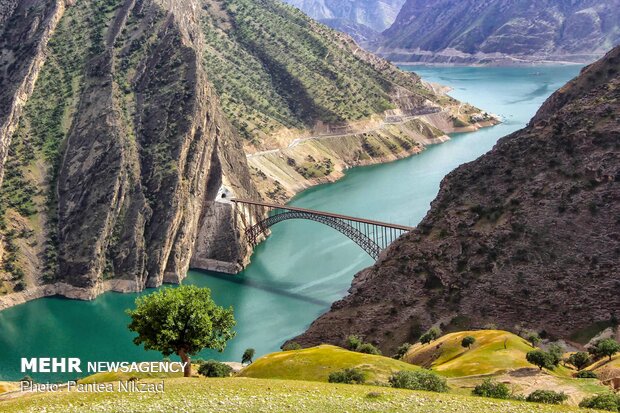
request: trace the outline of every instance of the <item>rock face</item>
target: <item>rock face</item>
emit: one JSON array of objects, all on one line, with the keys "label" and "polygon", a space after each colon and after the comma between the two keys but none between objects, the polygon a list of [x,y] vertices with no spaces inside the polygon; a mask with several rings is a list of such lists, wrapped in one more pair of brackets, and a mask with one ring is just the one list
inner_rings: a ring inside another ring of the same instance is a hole
[{"label": "rock face", "polygon": [[506,330],[525,328],[545,332],[551,336],[570,339],[572,334],[601,322],[612,322],[620,317],[620,231],[620,50],[619,46],[596,63],[583,70],[581,75],[554,94],[544,105],[526,128],[504,138],[486,155],[457,169],[445,178],[430,211],[416,230],[402,237],[391,246],[374,266],[357,274],[348,296],[333,305],[331,310],[313,323],[306,333],[294,340],[305,345],[327,343],[342,344],[347,334],[358,334],[389,352],[404,342],[414,342],[425,329],[438,324],[449,330],[483,327],[489,323]]},{"label": "rock face", "polygon": [[379,33],[388,28],[394,21],[405,0],[284,0],[288,3],[302,10],[311,17],[336,29],[346,32],[358,40],[366,41],[372,39]]},{"label": "rock face", "polygon": [[380,45],[372,48],[393,61],[404,62],[465,63],[513,63],[550,60],[555,61],[588,62],[594,61],[620,42],[620,30],[617,23],[620,19],[620,2],[616,0],[578,0],[569,2],[557,0],[529,0],[516,2],[508,0],[442,0],[438,1],[418,0],[407,0],[394,24],[382,34],[384,38]]},{"label": "rock face", "polygon": [[[65,1],[31,0],[1,10],[4,23],[0,32],[2,101],[0,138],[5,176],[2,192],[3,274],[0,279],[3,292],[15,292],[47,284],[57,285],[43,290],[78,298],[91,298],[108,289],[131,291],[182,281],[192,261],[208,260],[204,269],[222,262],[233,273],[247,261],[249,249],[240,235],[241,227],[230,203],[221,197],[223,187],[230,197],[257,198],[239,136],[221,112],[219,100],[207,78],[203,57],[205,52],[200,23],[201,3],[193,0],[176,1],[118,0],[78,1],[65,8]],[[217,238],[216,233],[227,233],[226,239]]]}]

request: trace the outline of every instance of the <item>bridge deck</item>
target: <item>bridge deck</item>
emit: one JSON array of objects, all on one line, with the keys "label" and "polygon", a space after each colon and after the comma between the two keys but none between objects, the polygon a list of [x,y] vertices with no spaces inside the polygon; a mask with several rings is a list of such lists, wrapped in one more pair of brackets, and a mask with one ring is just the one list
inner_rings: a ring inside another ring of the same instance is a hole
[{"label": "bridge deck", "polygon": [[340,219],[348,220],[361,223],[380,226],[405,231],[413,231],[415,227],[406,226],[376,221],[359,218],[343,215],[314,210],[282,205],[239,199],[231,199],[232,202],[253,205],[261,207],[304,212],[311,213],[317,215]]}]

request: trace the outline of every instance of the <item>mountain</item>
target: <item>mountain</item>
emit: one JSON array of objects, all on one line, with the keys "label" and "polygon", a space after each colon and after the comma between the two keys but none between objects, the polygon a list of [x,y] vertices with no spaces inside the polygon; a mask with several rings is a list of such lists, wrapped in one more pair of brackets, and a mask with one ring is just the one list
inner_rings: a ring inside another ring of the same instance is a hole
[{"label": "mountain", "polygon": [[[229,197],[260,199],[261,193],[276,193],[281,183],[247,162],[246,152],[285,147],[296,137],[333,129],[348,131],[352,122],[378,122],[386,112],[398,117],[432,113],[437,122],[471,126],[468,120],[480,112],[472,108],[458,111],[462,119],[453,118],[460,102],[436,93],[414,74],[402,72],[386,61],[361,50],[350,37],[319,24],[291,6],[273,0],[8,0],[0,4],[0,308],[42,296],[55,294],[89,299],[106,290],[131,291],[182,281],[189,267],[236,273],[247,264],[251,251],[242,234],[248,214],[234,212]],[[367,146],[374,152],[363,159],[388,159],[363,135],[348,141],[348,153]],[[408,137],[392,134],[403,145],[389,144],[402,157],[420,150]],[[415,119],[419,135],[439,136],[444,132]],[[316,159],[322,168],[336,159]],[[315,176],[306,169],[297,168],[308,177]],[[287,165],[302,180],[306,179]]]},{"label": "mountain", "polygon": [[306,332],[294,340],[305,346],[321,343],[342,344],[347,334],[358,334],[389,352],[404,342],[413,343],[425,329],[438,324],[448,331],[473,329],[491,325],[507,330],[532,329],[551,337],[568,339],[586,336],[586,341],[603,328],[616,323],[620,315],[620,274],[617,269],[620,245],[620,48],[618,46],[549,98],[526,128],[501,139],[491,151],[477,160],[459,167],[445,178],[429,212],[417,228],[392,244],[375,265],[357,274],[348,296],[333,304],[330,311],[315,321]]},{"label": "mountain", "polygon": [[392,61],[403,62],[468,63],[509,63],[550,61],[591,62],[599,58],[608,50],[620,43],[620,0],[525,0],[521,1],[503,0],[441,0],[430,2],[426,0],[407,0],[393,25],[383,33],[384,40],[374,49]]},{"label": "mountain", "polygon": [[380,33],[388,28],[395,20],[405,0],[283,0],[300,9],[313,18],[331,27],[352,35],[357,41],[366,42],[375,39]]}]

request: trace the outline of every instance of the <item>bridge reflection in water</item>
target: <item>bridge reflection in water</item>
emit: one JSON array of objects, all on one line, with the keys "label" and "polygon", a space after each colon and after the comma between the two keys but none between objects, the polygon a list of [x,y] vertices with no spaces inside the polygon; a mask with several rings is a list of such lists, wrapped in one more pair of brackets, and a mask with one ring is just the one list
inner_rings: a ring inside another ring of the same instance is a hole
[{"label": "bridge reflection in water", "polygon": [[[315,221],[333,228],[346,236],[356,243],[374,259],[377,260],[381,252],[399,237],[407,232],[411,231],[415,228],[348,216],[313,210],[249,200],[233,199],[231,201],[235,204],[235,208],[239,208],[246,213],[236,214],[249,221],[245,223],[245,235],[248,242],[254,246],[260,241],[261,237],[266,235],[270,227],[285,220],[300,219]],[[254,217],[261,217],[256,220]]]}]

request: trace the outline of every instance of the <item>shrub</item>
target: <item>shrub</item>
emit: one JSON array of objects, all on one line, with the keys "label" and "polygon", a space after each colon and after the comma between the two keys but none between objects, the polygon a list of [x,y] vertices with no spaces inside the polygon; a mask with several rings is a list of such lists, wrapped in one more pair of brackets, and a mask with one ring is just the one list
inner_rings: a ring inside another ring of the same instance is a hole
[{"label": "shrub", "polygon": [[377,355],[381,355],[382,354],[380,350],[373,345],[369,343],[363,343],[358,347],[356,351],[361,353]]},{"label": "shrub", "polygon": [[251,348],[249,348],[245,350],[242,356],[242,364],[250,363],[251,365],[254,356],[255,354],[255,349]]},{"label": "shrub", "polygon": [[25,376],[19,381],[22,382],[34,383],[34,382],[33,378],[28,375]]},{"label": "shrub", "polygon": [[430,329],[420,337],[420,342],[423,344],[427,344],[435,340],[441,336],[441,331],[438,327],[434,327]]},{"label": "shrub", "polygon": [[582,408],[587,408],[605,410],[613,412],[617,412],[620,411],[620,396],[609,393],[607,394],[597,395],[590,398],[583,399],[578,406]]},{"label": "shrub", "polygon": [[369,343],[364,343],[360,337],[356,335],[349,335],[346,340],[346,347],[351,350],[362,353],[370,354],[381,355],[381,351],[373,345]]},{"label": "shrub", "polygon": [[541,350],[535,350],[527,353],[526,358],[528,362],[537,366],[541,370],[544,368],[550,369],[554,369],[554,360],[553,356],[546,352]]},{"label": "shrub", "polygon": [[530,333],[526,338],[531,344],[533,347],[537,347],[540,344],[541,340],[540,336],[536,333]]},{"label": "shrub", "polygon": [[562,357],[565,351],[565,349],[562,345],[555,343],[550,345],[547,352],[549,356],[550,363],[554,366],[558,366],[562,360]]},{"label": "shrub", "polygon": [[398,360],[402,359],[411,347],[411,344],[409,343],[405,343],[398,347],[398,348],[395,355],[394,354],[393,358]]},{"label": "shrub", "polygon": [[346,339],[346,347],[351,350],[356,351],[363,343],[360,337],[356,335],[349,335]]},{"label": "shrub", "polygon": [[302,348],[300,344],[296,342],[287,342],[282,348],[283,351],[286,351],[299,350]]},{"label": "shrub", "polygon": [[359,384],[363,384],[365,381],[365,377],[363,373],[360,369],[354,368],[350,368],[342,370],[333,372],[329,375],[328,379],[329,383]]},{"label": "shrub", "polygon": [[461,346],[465,348],[469,348],[476,342],[476,338],[472,336],[467,336],[465,337],[464,337],[461,343]]},{"label": "shrub", "polygon": [[232,372],[232,368],[226,364],[213,360],[209,360],[204,362],[200,365],[198,369],[198,373],[206,377],[229,377]]},{"label": "shrub", "polygon": [[547,404],[560,404],[567,400],[568,396],[562,392],[558,392],[547,390],[536,390],[526,397],[526,401],[531,402]]},{"label": "shrub", "polygon": [[507,385],[501,383],[495,382],[490,379],[487,379],[475,387],[472,391],[472,395],[482,397],[494,398],[499,399],[506,399],[510,398],[511,392]]},{"label": "shrub", "polygon": [[438,375],[428,371],[421,370],[419,371],[400,371],[394,374],[389,378],[389,382],[392,387],[414,390],[421,390],[437,392],[447,392],[448,388],[446,380]]},{"label": "shrub", "polygon": [[609,360],[611,360],[614,354],[620,352],[620,343],[613,339],[610,338],[597,341],[591,349],[589,350],[591,354],[598,358],[609,357]]},{"label": "shrub", "polygon": [[584,370],[577,372],[575,375],[576,378],[585,379],[594,378],[594,379],[598,378],[597,374],[595,372],[586,370]]},{"label": "shrub", "polygon": [[568,358],[567,362],[574,366],[579,370],[581,370],[586,367],[591,363],[591,359],[590,355],[586,352],[579,352],[571,354]]}]

